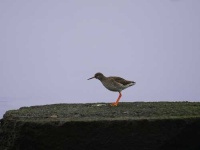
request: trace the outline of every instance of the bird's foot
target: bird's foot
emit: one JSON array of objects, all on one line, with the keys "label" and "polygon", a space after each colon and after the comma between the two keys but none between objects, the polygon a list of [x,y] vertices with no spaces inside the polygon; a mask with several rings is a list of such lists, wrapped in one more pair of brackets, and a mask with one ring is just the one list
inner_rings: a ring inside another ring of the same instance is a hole
[{"label": "bird's foot", "polygon": [[117,106],[119,104],[115,102],[116,103],[109,104],[112,106]]}]

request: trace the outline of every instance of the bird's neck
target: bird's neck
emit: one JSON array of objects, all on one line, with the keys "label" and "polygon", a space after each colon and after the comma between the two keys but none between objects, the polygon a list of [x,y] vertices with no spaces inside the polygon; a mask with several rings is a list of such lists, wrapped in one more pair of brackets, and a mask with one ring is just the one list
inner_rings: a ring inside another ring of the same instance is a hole
[{"label": "bird's neck", "polygon": [[106,80],[107,78],[104,76],[102,76],[99,80],[102,82]]}]

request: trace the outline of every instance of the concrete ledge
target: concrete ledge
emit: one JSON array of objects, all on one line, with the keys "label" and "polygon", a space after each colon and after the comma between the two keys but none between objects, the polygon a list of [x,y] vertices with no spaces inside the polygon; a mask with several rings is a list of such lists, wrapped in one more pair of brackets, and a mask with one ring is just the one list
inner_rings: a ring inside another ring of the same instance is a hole
[{"label": "concrete ledge", "polygon": [[0,134],[0,149],[13,150],[11,149],[28,150],[53,149],[73,149],[77,150],[81,149],[106,149],[147,150],[154,150],[159,149],[168,150],[175,150],[179,149],[184,150],[189,149],[196,150],[200,150],[200,144],[199,140],[200,134],[200,103],[178,102],[136,102],[134,103],[122,103],[117,107],[110,107],[109,104],[102,103],[90,104],[59,104],[40,106],[26,107],[15,110],[7,111],[2,120],[1,119]]}]

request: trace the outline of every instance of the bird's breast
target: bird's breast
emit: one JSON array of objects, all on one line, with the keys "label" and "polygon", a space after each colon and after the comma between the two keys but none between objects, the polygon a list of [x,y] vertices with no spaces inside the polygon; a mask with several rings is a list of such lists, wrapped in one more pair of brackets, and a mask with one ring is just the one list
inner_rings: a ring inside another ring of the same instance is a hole
[{"label": "bird's breast", "polygon": [[119,92],[123,90],[123,88],[119,85],[114,82],[109,81],[111,82],[102,81],[102,83],[104,86],[106,88],[111,91],[115,91],[116,93],[118,91]]}]

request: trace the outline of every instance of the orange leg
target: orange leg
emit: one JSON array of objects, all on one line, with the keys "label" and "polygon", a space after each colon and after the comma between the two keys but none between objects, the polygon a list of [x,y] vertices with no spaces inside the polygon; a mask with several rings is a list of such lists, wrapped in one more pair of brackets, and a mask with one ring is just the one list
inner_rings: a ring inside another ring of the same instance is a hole
[{"label": "orange leg", "polygon": [[119,96],[116,101],[116,102],[111,104],[111,106],[117,106],[122,95],[119,91]]}]

